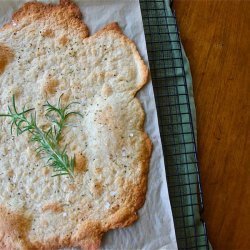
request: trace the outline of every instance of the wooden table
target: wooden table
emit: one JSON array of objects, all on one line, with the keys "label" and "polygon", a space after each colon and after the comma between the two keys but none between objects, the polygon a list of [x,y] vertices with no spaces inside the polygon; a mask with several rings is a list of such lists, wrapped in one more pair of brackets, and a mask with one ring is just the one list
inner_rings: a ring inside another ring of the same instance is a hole
[{"label": "wooden table", "polygon": [[174,5],[181,34],[182,41],[190,62],[193,79],[194,92],[197,112],[198,140],[198,155],[200,163],[201,178],[204,193],[205,211],[204,215],[208,230],[209,238],[214,249],[250,249],[250,143],[249,134],[250,126],[249,122],[250,112],[249,97],[250,77],[250,0],[243,1],[237,0],[174,0]]}]

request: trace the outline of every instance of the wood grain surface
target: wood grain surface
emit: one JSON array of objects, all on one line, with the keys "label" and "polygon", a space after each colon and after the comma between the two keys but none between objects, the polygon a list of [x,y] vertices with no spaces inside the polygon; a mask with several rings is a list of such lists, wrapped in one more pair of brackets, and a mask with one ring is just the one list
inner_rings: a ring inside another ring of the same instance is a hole
[{"label": "wood grain surface", "polygon": [[207,224],[209,238],[214,249],[250,249],[250,140],[249,136],[250,98],[250,57],[250,1],[229,0],[174,0],[174,5],[183,43],[190,62],[193,79],[194,92],[197,112],[198,140],[198,153],[204,197],[205,207],[204,217]]}]

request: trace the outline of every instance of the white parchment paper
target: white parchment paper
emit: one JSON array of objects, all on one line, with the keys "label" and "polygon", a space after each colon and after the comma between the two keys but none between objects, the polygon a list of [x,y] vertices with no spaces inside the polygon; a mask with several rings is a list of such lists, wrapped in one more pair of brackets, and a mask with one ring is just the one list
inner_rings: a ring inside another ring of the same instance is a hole
[{"label": "white parchment paper", "polygon": [[[169,249],[173,250],[177,248],[175,233],[166,180],[162,148],[158,124],[154,95],[151,80],[137,95],[143,105],[146,114],[146,119],[145,128],[151,139],[154,147],[151,159],[148,186],[148,190],[144,206],[140,209],[139,213],[140,219],[134,224],[127,228],[113,230],[105,234],[102,244],[102,249],[112,249],[116,250],[131,249],[143,249],[148,250],[165,249]],[[125,34],[136,43],[138,49],[145,62],[148,64],[148,59],[145,40],[139,1],[135,0],[76,0],[76,2],[81,9],[84,21],[89,28],[91,34],[96,32],[107,24],[114,21],[118,22]],[[0,0],[0,26],[10,21],[12,13],[28,0]],[[55,0],[43,0],[43,2],[58,2]]]}]

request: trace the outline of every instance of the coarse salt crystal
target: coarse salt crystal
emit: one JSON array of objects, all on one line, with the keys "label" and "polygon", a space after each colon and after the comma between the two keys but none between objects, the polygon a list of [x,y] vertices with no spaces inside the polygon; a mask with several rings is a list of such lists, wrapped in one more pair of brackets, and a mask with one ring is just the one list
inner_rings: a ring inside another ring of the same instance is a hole
[{"label": "coarse salt crystal", "polygon": [[135,135],[132,133],[130,133],[129,136],[132,137]]},{"label": "coarse salt crystal", "polygon": [[110,194],[112,196],[114,196],[118,193],[115,191],[111,191]]},{"label": "coarse salt crystal", "polygon": [[125,148],[122,148],[122,156],[125,157],[126,156],[126,152]]},{"label": "coarse salt crystal", "polygon": [[110,208],[110,203],[108,202],[105,203],[105,208],[108,209]]},{"label": "coarse salt crystal", "polygon": [[66,217],[67,215],[67,213],[65,211],[63,214],[63,217]]},{"label": "coarse salt crystal", "polygon": [[86,105],[87,103],[87,101],[86,100],[82,100],[81,103],[82,105]]}]

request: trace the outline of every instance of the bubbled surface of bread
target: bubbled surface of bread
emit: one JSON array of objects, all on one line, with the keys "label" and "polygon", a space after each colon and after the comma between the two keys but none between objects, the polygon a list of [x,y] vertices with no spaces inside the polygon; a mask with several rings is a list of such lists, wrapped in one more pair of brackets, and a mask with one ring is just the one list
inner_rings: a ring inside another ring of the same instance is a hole
[{"label": "bubbled surface of bread", "polygon": [[83,249],[95,249],[99,247],[103,233],[110,229],[131,225],[137,218],[137,211],[144,203],[147,186],[148,167],[151,151],[151,143],[144,131],[144,112],[135,94],[147,81],[148,70],[137,51],[134,43],[125,36],[116,23],[109,24],[97,33],[89,37],[87,27],[82,21],[78,7],[71,2],[63,0],[57,5],[47,5],[39,3],[28,3],[15,13],[11,22],[0,29],[0,102],[1,112],[6,111],[13,94],[19,107],[34,107],[37,113],[39,126],[47,126],[43,105],[47,100],[55,104],[61,95],[64,103],[78,101],[72,108],[81,113],[83,117],[73,117],[71,121],[73,126],[64,129],[62,144],[68,144],[67,151],[70,156],[76,155],[76,164],[74,181],[65,176],[51,178],[52,170],[44,166],[45,162],[35,152],[35,147],[29,140],[29,134],[24,134],[18,137],[10,135],[10,120],[4,117],[0,121],[0,249],[57,249],[61,247],[79,246]]}]

